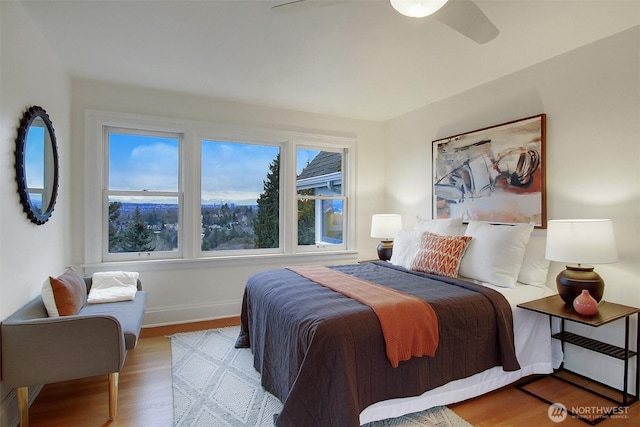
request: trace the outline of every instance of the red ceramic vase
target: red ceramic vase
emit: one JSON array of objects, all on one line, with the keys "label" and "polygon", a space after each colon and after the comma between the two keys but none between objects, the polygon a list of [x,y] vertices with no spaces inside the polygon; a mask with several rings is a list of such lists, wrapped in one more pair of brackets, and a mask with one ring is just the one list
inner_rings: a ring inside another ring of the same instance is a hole
[{"label": "red ceramic vase", "polygon": [[588,290],[584,289],[579,296],[574,299],[573,303],[573,307],[576,312],[584,316],[591,316],[596,314],[598,310],[598,304],[596,300],[591,296]]}]

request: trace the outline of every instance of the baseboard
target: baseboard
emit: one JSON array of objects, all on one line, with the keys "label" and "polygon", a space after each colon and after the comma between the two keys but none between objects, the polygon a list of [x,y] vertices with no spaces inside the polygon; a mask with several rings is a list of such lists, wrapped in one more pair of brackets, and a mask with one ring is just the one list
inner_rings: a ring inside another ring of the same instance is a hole
[{"label": "baseboard", "polygon": [[[4,399],[0,403],[0,427],[17,427],[19,424],[19,415],[15,390],[11,390]],[[44,385],[38,385],[40,386],[29,387],[29,407],[32,404]]]},{"label": "baseboard", "polygon": [[189,323],[231,317],[236,317],[240,315],[242,302],[239,300],[234,301],[224,301],[211,304],[189,305],[158,307],[145,310],[144,327],[146,328],[185,323]]},{"label": "baseboard", "polygon": [[169,325],[150,327],[144,327],[141,331],[139,339],[163,337],[170,337],[175,334],[181,333],[198,331],[236,326],[240,325],[240,319],[239,315],[234,317],[230,317],[193,322],[180,323]]}]

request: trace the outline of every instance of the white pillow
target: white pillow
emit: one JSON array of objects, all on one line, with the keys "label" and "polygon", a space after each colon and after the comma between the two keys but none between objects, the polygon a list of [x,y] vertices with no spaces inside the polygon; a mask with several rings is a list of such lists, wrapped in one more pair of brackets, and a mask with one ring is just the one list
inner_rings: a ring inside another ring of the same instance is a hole
[{"label": "white pillow", "polygon": [[538,286],[546,286],[547,279],[550,261],[545,258],[546,242],[546,237],[543,235],[537,235],[532,233],[529,241],[526,247],[521,269],[518,276],[518,282],[529,285]]},{"label": "white pillow", "polygon": [[467,228],[465,235],[473,237],[462,259],[459,271],[459,275],[502,287],[514,288],[522,265],[526,246],[534,226],[529,224],[505,225],[493,225],[487,222],[475,221],[470,221]]},{"label": "white pillow", "polygon": [[414,258],[420,248],[420,246],[422,231],[414,231],[401,230],[396,235],[394,239],[392,255],[389,263],[409,269]]},{"label": "white pillow", "polygon": [[92,285],[91,289],[103,289],[113,287],[137,286],[137,281],[139,277],[139,272],[119,271],[110,271],[108,272],[97,272],[92,275]]},{"label": "white pillow", "polygon": [[446,236],[458,236],[462,235],[462,217],[433,219],[431,220],[423,219],[418,217],[413,230],[425,231]]},{"label": "white pillow", "polygon": [[50,279],[47,277],[43,283],[42,288],[42,298],[49,317],[59,317],[59,313],[56,305],[52,287],[51,286]]}]

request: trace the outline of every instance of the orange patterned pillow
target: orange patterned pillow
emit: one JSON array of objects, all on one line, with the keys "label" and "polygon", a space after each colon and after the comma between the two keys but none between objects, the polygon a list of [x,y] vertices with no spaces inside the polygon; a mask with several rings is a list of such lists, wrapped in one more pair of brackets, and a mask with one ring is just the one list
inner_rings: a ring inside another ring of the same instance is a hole
[{"label": "orange patterned pillow", "polygon": [[428,232],[422,234],[421,243],[421,247],[411,263],[411,270],[434,274],[454,278],[458,276],[458,271],[461,259],[465,252],[469,242],[472,236],[444,236]]}]

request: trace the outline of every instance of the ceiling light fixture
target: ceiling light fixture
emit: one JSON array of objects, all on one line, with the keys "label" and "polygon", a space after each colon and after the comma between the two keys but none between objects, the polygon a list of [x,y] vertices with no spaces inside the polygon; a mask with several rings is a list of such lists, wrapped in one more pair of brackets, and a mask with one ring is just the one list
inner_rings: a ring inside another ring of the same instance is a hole
[{"label": "ceiling light fixture", "polygon": [[397,11],[403,15],[410,17],[420,18],[428,16],[436,12],[446,4],[448,0],[390,0],[392,7]]}]

